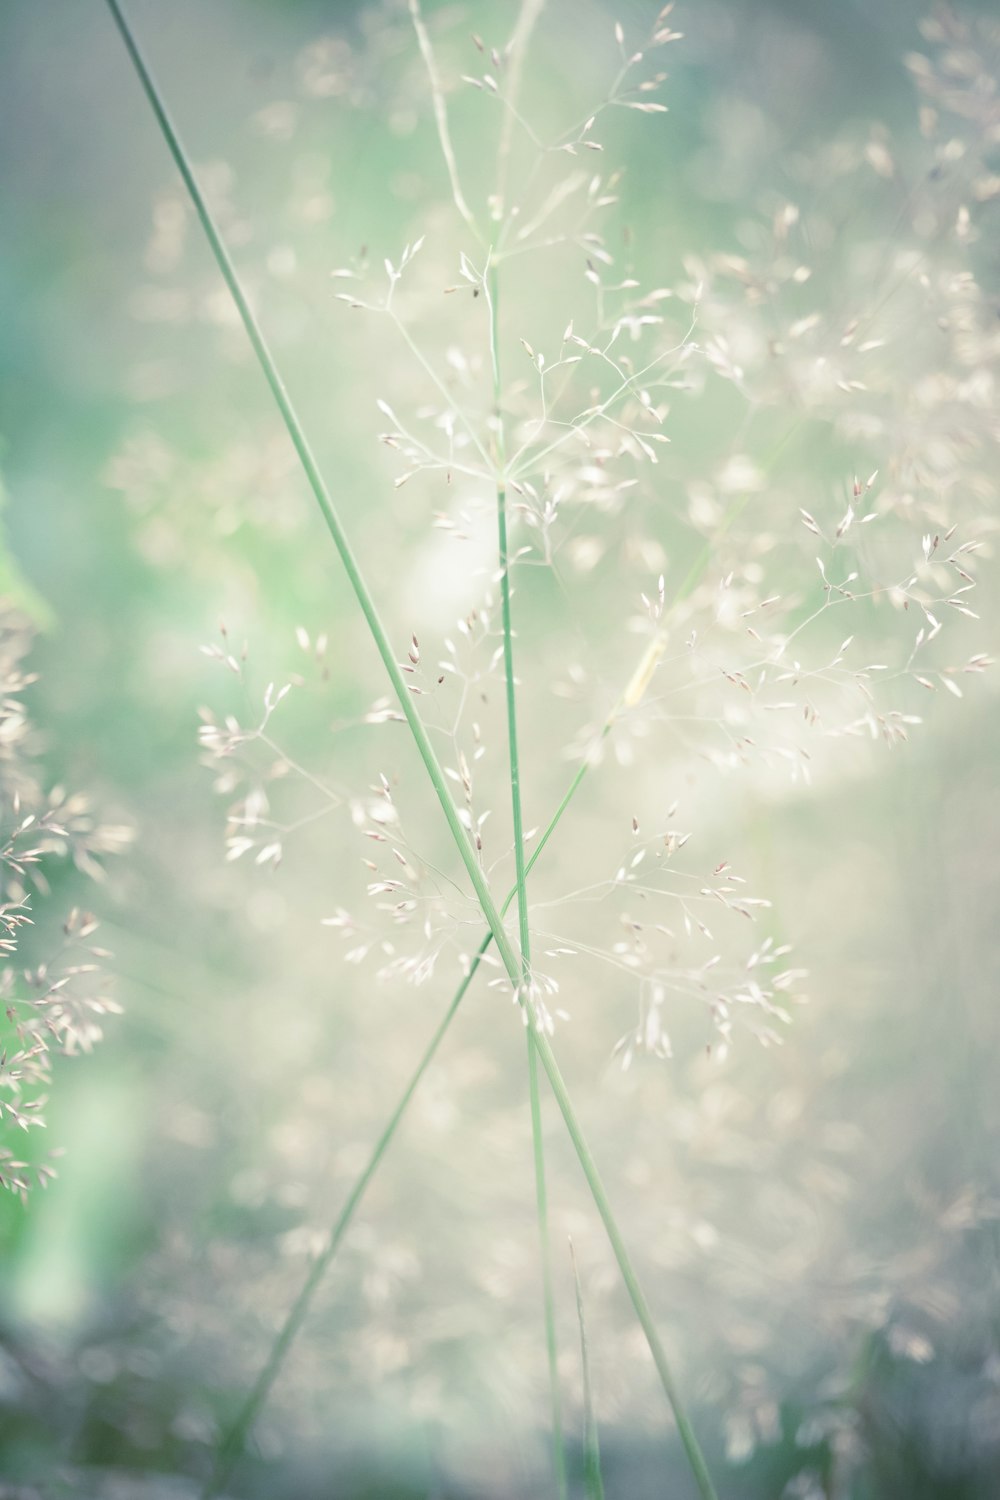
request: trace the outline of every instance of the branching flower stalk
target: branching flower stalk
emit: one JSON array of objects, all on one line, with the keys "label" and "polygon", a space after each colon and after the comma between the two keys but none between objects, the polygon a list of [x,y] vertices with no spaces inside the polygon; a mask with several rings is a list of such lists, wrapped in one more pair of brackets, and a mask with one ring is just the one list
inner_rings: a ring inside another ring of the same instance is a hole
[{"label": "branching flower stalk", "polygon": [[408,0],[410,12],[422,57],[428,74],[439,142],[448,173],[454,204],[467,226],[481,245],[483,240],[474,216],[464,196],[459,179],[456,157],[451,139],[443,93],[439,80],[433,51],[420,9],[419,0]]},{"label": "branching flower stalk", "polygon": [[507,201],[507,186],[514,126],[518,119],[516,105],[528,42],[544,6],[545,0],[522,0],[510,45],[510,60],[508,74],[508,88],[505,102],[507,106],[501,125],[497,156],[496,213],[503,219],[504,227],[509,221],[505,216]]},{"label": "branching flower stalk", "polygon": [[[104,878],[104,859],[124,851],[131,840],[131,829],[99,821],[87,797],[58,784],[46,787],[37,757],[39,745],[24,693],[36,679],[24,664],[35,633],[31,620],[10,603],[0,604],[0,1192],[10,1191],[25,1204],[36,1187],[45,1188],[56,1175],[55,1158],[62,1154],[62,1146],[48,1151],[38,1148],[49,1121],[48,1105],[60,1060],[89,1053],[102,1038],[106,1017],[120,1013],[120,1005],[107,991],[112,954],[92,940],[99,924],[92,914],[76,906],[54,925],[51,875],[60,861],[71,861],[81,876],[97,883]],[[40,927],[33,963],[26,966],[22,940],[38,920]]]},{"label": "branching flower stalk", "polygon": [[[491,266],[485,288],[489,303],[490,342],[493,383],[497,481],[497,514],[502,626],[516,884],[522,969],[520,1000],[532,1021],[536,1020],[532,990],[530,931],[526,882],[525,849],[517,726],[506,492],[506,450],[499,349],[499,282],[496,267]],[[563,1441],[551,1255],[548,1226],[548,1206],[534,1025],[527,1028],[528,1074],[537,1211],[542,1267],[544,1316],[551,1399],[553,1455],[559,1497],[566,1496],[566,1467]]]},{"label": "branching flower stalk", "polygon": [[[499,283],[496,265],[491,266],[484,287],[489,303],[490,352],[493,386],[498,545],[513,833],[520,945],[522,969],[520,1003],[531,1009],[531,954],[517,724],[507,514],[507,460],[499,350]],[[534,1028],[527,1026],[528,1081],[534,1169],[543,1290],[543,1305],[552,1417],[553,1462],[558,1495],[564,1500],[568,1490],[563,1437],[543,1133]],[[433,54],[420,14],[419,0],[411,0],[411,12],[434,91],[439,133],[460,211],[463,200],[453,157],[444,149],[450,145],[446,107],[436,82]],[[544,0],[530,0],[522,5],[512,45],[516,70],[510,85],[516,95],[525,44]],[[511,141],[510,126],[513,116],[506,114],[498,152],[497,211],[502,214]]]},{"label": "branching flower stalk", "polygon": [[[164,102],[141,53],[118,0],[107,0],[108,6],[213,253],[332,538],[442,809],[512,986],[519,992],[522,984],[522,963],[510,940],[478,860],[474,844],[462,824],[429,735],[397,663],[387,633],[297,415]],[[530,1036],[545,1071],[604,1226],[678,1426],[678,1430],[703,1500],[717,1500],[702,1452],[679,1395],[650,1308],[637,1277],[594,1160],[580,1126],[548,1038],[538,1027],[531,1005],[523,1008]],[[418,10],[416,0],[411,0],[411,11]]]},{"label": "branching flower stalk", "polygon": [[[317,1291],[330,1267],[419,1085],[425,1075],[493,941],[492,930],[485,931],[468,969],[373,1149],[372,1154],[353,1185],[332,1228],[323,1251],[314,1262],[258,1376],[220,1448],[209,1484],[203,1492],[203,1500],[210,1500],[226,1482],[282,1368]],[[580,762],[550,819],[538,837],[524,867],[525,882],[536,865],[623,712],[639,704],[649,686],[665,647],[670,614],[687,598],[705,572],[717,540],[746,505],[746,496],[736,500],[722,520],[717,535],[699,551],[660,620],[658,633],[652,639]],[[794,424],[773,450],[763,469],[766,474],[802,424]],[[510,888],[499,911],[504,918],[518,894],[517,883]]]}]

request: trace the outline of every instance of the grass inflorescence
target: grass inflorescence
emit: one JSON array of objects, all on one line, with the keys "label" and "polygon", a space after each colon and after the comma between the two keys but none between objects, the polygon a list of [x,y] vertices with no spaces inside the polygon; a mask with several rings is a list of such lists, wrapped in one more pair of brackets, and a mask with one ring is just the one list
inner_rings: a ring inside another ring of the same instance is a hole
[{"label": "grass inflorescence", "polygon": [[[596,1207],[703,1500],[716,1493],[695,1428],[555,1051],[578,965],[604,966],[633,985],[637,1017],[616,1046],[623,1063],[673,1056],[671,1005],[693,1003],[704,1018],[707,1050],[723,1057],[741,1021],[766,1045],[781,1045],[804,979],[775,926],[734,860],[692,853],[685,812],[672,802],[651,829],[632,813],[605,869],[591,866],[572,889],[538,900],[528,876],[609,749],[627,771],[653,736],[675,760],[806,785],[842,743],[906,741],[922,694],[962,695],[959,678],[984,671],[989,658],[966,638],[981,517],[975,502],[949,515],[959,441],[924,455],[914,450],[912,413],[888,354],[913,302],[935,304],[942,333],[979,360],[989,339],[969,276],[908,251],[877,262],[862,306],[818,314],[802,304],[826,269],[807,260],[830,226],[806,234],[798,206],[785,201],[745,234],[746,252],[691,256],[674,284],[648,287],[610,250],[605,218],[619,206],[619,175],[578,166],[602,158],[608,112],[665,113],[659,56],[681,38],[667,4],[638,45],[613,27],[620,62],[605,99],[550,139],[521,113],[521,85],[542,4],[525,0],[505,48],[472,39],[478,62],[463,83],[500,110],[490,185],[473,193],[451,128],[448,92],[420,0],[407,0],[452,207],[455,281],[440,290],[466,307],[469,349],[428,347],[412,285],[426,247],[423,232],[373,274],[363,257],[333,273],[350,312],[383,322],[420,378],[423,399],[410,414],[382,397],[383,443],[402,465],[393,483],[437,486],[436,530],[470,536],[488,503],[497,540],[479,602],[435,653],[421,624],[400,653],[344,521],[346,509],[324,478],[237,267],[119,1],[107,1],[287,431],[393,693],[364,716],[368,725],[405,724],[465,875],[460,886],[409,838],[387,775],[359,799],[294,761],[271,723],[289,689],[269,687],[247,722],[206,715],[201,742],[231,794],[229,857],[275,866],[294,827],[271,821],[251,757],[256,747],[308,782],[319,815],[346,805],[369,850],[371,921],[340,908],[327,922],[344,937],[352,963],[379,957],[378,976],[422,985],[459,970],[452,997],[320,1250],[216,1459],[204,1496],[224,1486],[414,1094],[480,969],[510,998],[524,1026],[556,1493],[568,1487],[545,1147],[545,1105],[551,1095]],[[546,822],[526,828],[525,803],[534,803],[520,672],[536,667],[522,636],[521,581],[537,568],[585,579],[619,555],[629,595],[613,673],[598,644],[557,684],[560,701],[587,704],[569,746],[567,788]],[[671,468],[674,506],[667,524],[658,516],[677,405],[697,399],[710,379],[725,386],[742,410],[734,437],[707,477]],[[526,258],[568,252],[582,265],[580,303],[560,335],[526,338],[506,291]],[[483,737],[476,704],[500,685],[511,838],[500,837],[480,785]],[[827,494],[801,493],[788,458],[822,428],[831,449]],[[603,1494],[582,1291],[573,1261],[585,1387],[587,1484]],[[925,235],[970,240],[967,211],[946,223],[915,189],[906,205]],[[935,411],[977,397],[930,369],[916,398]],[[895,170],[885,144],[873,137],[859,156],[879,176]],[[209,651],[249,689],[243,663],[224,642]],[[412,937],[412,953],[380,937],[379,920]],[[940,97],[927,61],[911,65],[925,92]],[[957,654],[940,655],[950,633]]]}]

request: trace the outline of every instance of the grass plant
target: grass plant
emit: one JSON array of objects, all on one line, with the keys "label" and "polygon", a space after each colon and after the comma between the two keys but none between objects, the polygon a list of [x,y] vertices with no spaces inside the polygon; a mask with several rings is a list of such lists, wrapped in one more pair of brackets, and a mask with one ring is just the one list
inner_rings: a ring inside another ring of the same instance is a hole
[{"label": "grass plant", "polygon": [[[523,0],[507,51],[490,55],[490,70],[466,83],[502,102],[493,187],[485,215],[465,185],[436,54],[419,0],[407,0],[463,248],[458,257],[462,286],[485,310],[489,397],[484,411],[463,407],[412,333],[396,294],[423,242],[409,244],[398,263],[385,260],[389,288],[380,302],[355,289],[341,295],[353,308],[385,315],[443,404],[431,438],[383,405],[393,429],[383,437],[409,464],[397,484],[416,474],[459,475],[490,488],[494,500],[499,620],[496,658],[502,669],[514,881],[500,901],[483,854],[482,822],[473,816],[471,775],[460,756],[457,772],[443,761],[422,704],[420,648],[414,635],[406,662],[398,652],[260,325],[255,309],[120,1],[106,1],[194,209],[322,516],[395,697],[388,714],[404,720],[486,926],[466,971],[314,1261],[226,1438],[202,1492],[207,1500],[225,1487],[349,1227],[458,1009],[492,948],[524,1028],[556,1494],[566,1497],[568,1482],[543,1131],[544,1076],[605,1231],[672,1413],[700,1500],[714,1500],[716,1490],[655,1320],[556,1057],[550,995],[533,961],[541,928],[533,925],[528,878],[616,728],[656,725],[679,738],[708,720],[722,725],[717,761],[738,762],[758,753],[807,781],[813,759],[784,724],[829,725],[832,739],[868,736],[899,744],[917,719],[906,696],[912,688],[960,693],[954,677],[987,665],[980,652],[956,666],[922,666],[947,610],[968,617],[969,559],[978,544],[937,523],[938,496],[929,500],[922,563],[862,539],[896,522],[909,540],[916,504],[910,495],[882,507],[876,478],[847,480],[834,520],[798,504],[796,521],[818,548],[819,601],[804,589],[786,598],[766,588],[773,557],[792,547],[787,529],[754,526],[739,538],[735,527],[795,441],[865,390],[852,365],[860,335],[908,280],[885,267],[872,305],[846,325],[833,378],[824,353],[793,402],[768,364],[754,393],[725,332],[734,322],[732,282],[748,291],[739,315],[752,325],[780,280],[794,295],[809,277],[790,248],[798,212],[779,210],[773,225],[777,270],[758,274],[749,260],[731,256],[709,266],[692,264],[685,294],[691,319],[678,339],[660,333],[665,288],[643,295],[633,279],[601,280],[607,257],[588,217],[614,200],[606,178],[542,180],[549,163],[602,151],[591,113],[546,146],[520,114],[519,93],[528,42],[542,13],[542,0]],[[539,835],[526,831],[516,662],[518,551],[511,543],[512,517],[533,530],[546,557],[562,494],[611,510],[611,460],[656,466],[671,399],[689,389],[687,372],[696,353],[747,402],[746,426],[779,409],[769,456],[752,470],[734,463],[711,495],[691,500],[700,539],[668,588],[663,573],[643,601],[637,644],[611,710],[582,729],[567,789]],[[585,338],[571,321],[552,361],[521,338],[531,376],[511,380],[501,352],[519,331],[504,325],[507,268],[521,255],[549,248],[550,218],[573,191],[588,197],[581,225],[567,238],[585,254],[596,330]],[[668,980],[666,966],[649,957],[638,923],[627,923],[644,984],[640,1023],[619,1044],[625,1066],[640,1051],[669,1056],[663,1009],[668,988],[705,995],[724,1050],[737,1012],[753,1013],[764,1042],[778,1041],[799,972],[781,966],[786,950],[766,936],[731,983],[705,979],[716,957]],[[765,903],[746,895],[728,863],[721,860],[706,884],[689,891],[668,863],[687,838],[669,827],[655,849],[640,842],[607,889],[677,899],[686,933],[712,937],[699,912],[713,902],[752,921]],[[890,663],[854,659],[849,636],[836,648],[830,618],[910,611],[923,621],[915,640]],[[614,32],[622,60],[607,105],[658,114],[661,73],[632,84],[642,57],[678,39],[668,4],[655,18],[642,52],[630,51],[621,25]],[[589,1494],[603,1495],[581,1286],[574,1262],[586,1409],[585,1458]],[[713,572],[721,575],[708,607],[727,643],[702,645],[691,618]],[[539,155],[527,185],[514,182],[514,132],[523,132]],[[739,707],[713,719],[699,709],[722,679]],[[689,676],[659,695],[652,687],[666,667]],[[815,324],[803,316],[790,323],[788,342],[807,340]],[[748,548],[752,565],[732,589],[741,546]],[[210,725],[205,742],[211,750],[225,739]],[[860,430],[853,406],[843,419],[849,432]],[[532,206],[527,192],[538,175],[540,202]],[[516,939],[504,919],[516,904]],[[770,987],[760,976],[780,966]]]}]

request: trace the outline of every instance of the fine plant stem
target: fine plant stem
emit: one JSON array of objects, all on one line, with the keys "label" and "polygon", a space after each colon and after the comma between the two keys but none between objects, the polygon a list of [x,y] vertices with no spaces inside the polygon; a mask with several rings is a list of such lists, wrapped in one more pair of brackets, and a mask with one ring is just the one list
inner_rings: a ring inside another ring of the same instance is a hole
[{"label": "fine plant stem", "polygon": [[529,1025],[527,1036],[528,1075],[536,1196],[536,1215],[539,1235],[543,1290],[543,1305],[551,1403],[553,1464],[559,1500],[567,1500],[567,1466],[562,1421],[562,1408],[559,1384],[557,1340],[546,1178],[538,1073],[538,1060],[533,1031]]},{"label": "fine plant stem", "polygon": [[[106,2],[189,195],[325,521],[436,794],[512,985],[521,988],[520,963],[450,794],[445,776],[392,650],[391,644],[298,418],[221,237],[199,187],[189,159],[117,0]],[[535,1024],[531,1006],[523,1008],[528,1026],[609,1239],[634,1308],[649,1345],[664,1390],[674,1415],[702,1500],[717,1500],[705,1462],[673,1381],[663,1347],[592,1156],[581,1129],[548,1040]],[[419,16],[416,0],[410,0],[411,6]]]},{"label": "fine plant stem", "polygon": [[661,1382],[676,1421],[678,1432],[702,1500],[718,1500],[707,1465],[674,1379],[651,1311],[629,1256],[595,1162],[578,1121],[548,1038],[536,1025],[529,1008],[528,1018],[537,1050],[605,1229],[635,1311],[645,1336]]},{"label": "fine plant stem", "polygon": [[600,1462],[599,1438],[594,1405],[582,1289],[572,1239],[569,1240],[569,1250],[575,1286],[577,1311],[580,1337],[584,1406],[584,1476],[589,1500],[605,1500]]},{"label": "fine plant stem", "polygon": [[438,390],[450,411],[454,413],[462,424],[488,470],[491,467],[491,461],[488,453],[475,430],[464,414],[454,406],[453,401],[440,377],[418,347],[402,319],[393,310],[390,315],[399,334],[412,355]]},{"label": "fine plant stem", "polygon": [[[497,514],[502,626],[517,901],[521,958],[521,1004],[529,1011],[534,1008],[531,993],[531,951],[526,876],[514,661],[505,473],[506,450],[499,349],[499,287],[496,269],[491,267],[488,284],[490,340],[493,386],[497,481]],[[565,1500],[567,1489],[566,1461],[563,1441],[551,1251],[548,1227],[548,1207],[537,1059],[531,1026],[527,1031],[528,1075],[537,1214],[542,1270],[543,1304],[552,1416],[553,1462],[559,1499]]]},{"label": "fine plant stem", "polygon": [[447,169],[454,203],[457,210],[477,239],[482,243],[482,235],[462,191],[455,154],[451,138],[444,95],[438,75],[433,51],[420,8],[419,0],[407,0],[417,39],[428,77],[441,153]]},{"label": "fine plant stem", "polygon": [[505,99],[507,106],[502,118],[497,156],[497,182],[495,200],[495,214],[502,221],[507,213],[507,187],[514,128],[517,118],[516,108],[527,46],[546,0],[523,0],[510,44]]},{"label": "fine plant stem", "polygon": [[355,1182],[330,1232],[326,1245],[316,1259],[263,1365],[236,1418],[219,1448],[209,1480],[201,1491],[201,1500],[212,1500],[227,1482],[242,1453],[246,1439],[270,1392],[292,1344],[304,1322],[314,1295],[335,1257],[346,1232],[390,1144],[415,1092],[432,1061],[474,977],[479,961],[493,936],[491,932],[480,946],[475,962],[457,990],[445,1014],[439,1023],[417,1067],[381,1133],[363,1170]]},{"label": "fine plant stem", "polygon": [[387,633],[297,415],[226,248],[198,184],[189,159],[123,13],[119,0],[106,0],[189,195],[295,449],[398,700],[461,857],[508,974],[518,986],[519,959],[504,928],[472,842],[461,823],[442,768],[398,664]]}]

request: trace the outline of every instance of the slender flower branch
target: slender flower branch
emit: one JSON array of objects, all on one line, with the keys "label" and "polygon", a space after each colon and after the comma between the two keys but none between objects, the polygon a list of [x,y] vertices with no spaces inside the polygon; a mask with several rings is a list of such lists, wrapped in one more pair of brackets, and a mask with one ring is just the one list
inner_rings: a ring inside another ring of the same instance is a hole
[{"label": "slender flower branch", "polygon": [[482,235],[462,191],[454,149],[451,139],[446,106],[433,52],[418,0],[409,0],[409,10],[430,83],[435,118],[441,151],[448,173],[454,205],[481,244]]},{"label": "slender flower branch", "polygon": [[389,309],[389,313],[400,335],[410,351],[443,397],[448,410],[455,413],[486,466],[491,468],[489,456],[478,435],[465,415],[455,407],[451,397],[440,377],[422,353],[403,322],[393,309]]},{"label": "slender flower branch", "polygon": [[[518,732],[517,728],[506,492],[505,480],[506,450],[499,348],[498,302],[499,290],[497,271],[492,267],[484,287],[489,304],[490,347],[493,383],[497,481],[497,516],[503,646],[516,881],[521,957],[521,1004],[532,1012],[530,927],[528,911]],[[543,1302],[552,1414],[553,1459],[559,1500],[566,1500],[567,1481],[560,1398],[551,1251],[548,1227],[548,1205],[538,1079],[538,1066],[533,1030],[528,1026],[528,1072],[537,1212],[542,1268]]]},{"label": "slender flower branch", "polygon": [[507,83],[504,98],[506,108],[501,125],[497,161],[496,214],[504,221],[507,216],[507,189],[514,124],[519,123],[532,134],[530,129],[517,113],[517,103],[527,46],[545,4],[545,0],[523,0],[510,44]]},{"label": "slender flower branch", "polygon": [[481,944],[474,964],[458,989],[424,1052],[416,1069],[382,1131],[366,1165],[354,1184],[330,1232],[326,1245],[314,1261],[259,1374],[243,1403],[235,1421],[218,1449],[212,1472],[201,1493],[201,1500],[213,1500],[227,1482],[243,1450],[246,1439],[273,1386],[292,1344],[305,1320],[314,1296],[334,1259],[346,1232],[390,1144],[415,1092],[435,1055],[474,977],[478,963],[492,937],[492,933]]}]

